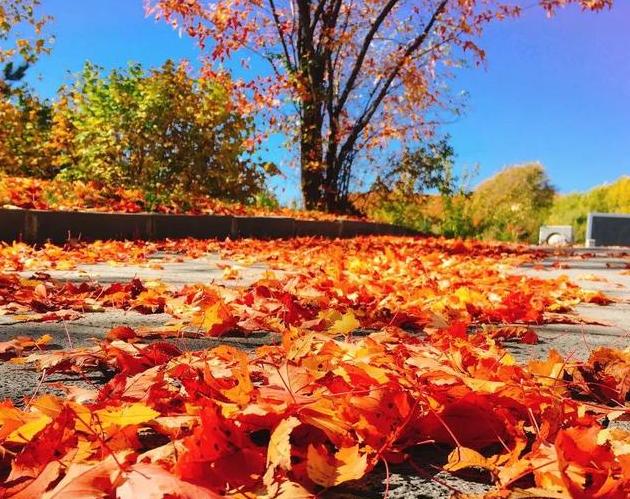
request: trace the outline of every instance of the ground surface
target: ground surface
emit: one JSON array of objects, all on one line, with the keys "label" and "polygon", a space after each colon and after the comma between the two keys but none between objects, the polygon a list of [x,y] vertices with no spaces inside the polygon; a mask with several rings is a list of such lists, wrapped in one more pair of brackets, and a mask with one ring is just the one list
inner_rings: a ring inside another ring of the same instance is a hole
[{"label": "ground surface", "polygon": [[[630,261],[626,256],[601,255],[585,259],[570,257],[550,257],[537,265],[513,269],[515,273],[547,279],[564,274],[583,288],[601,291],[618,298],[620,302],[606,306],[578,305],[578,313],[601,324],[556,324],[535,326],[541,341],[538,345],[509,344],[508,348],[518,360],[524,361],[535,358],[544,358],[552,348],[578,359],[585,359],[592,348],[599,346],[623,348],[630,344],[630,275],[623,273]],[[240,268],[237,263],[223,260],[216,255],[178,262],[162,262],[162,255],[156,255],[155,262],[163,268],[150,268],[146,266],[97,264],[81,266],[74,271],[50,271],[53,278],[76,282],[91,280],[102,282],[124,282],[136,277],[145,281],[160,280],[174,287],[197,282],[215,282],[230,286],[245,286],[261,278],[268,269],[260,264]],[[0,316],[0,342],[20,335],[37,336],[47,333],[53,337],[53,349],[90,345],[95,338],[102,338],[113,326],[126,325],[133,327],[152,325],[162,325],[171,319],[167,314],[144,315],[139,313],[116,310],[108,310],[98,313],[90,313],[75,321],[52,323],[19,322],[10,316]],[[449,497],[454,489],[470,493],[487,491],[488,486],[475,482],[474,477],[456,478],[444,473],[422,477],[412,470],[394,468],[389,476],[380,466],[371,477],[359,483],[348,484],[342,491],[336,491],[336,497],[382,497],[385,487],[389,487],[389,497]],[[36,394],[56,391],[55,383],[72,381],[63,376],[50,376],[42,383],[42,374],[6,362],[0,364],[0,399],[11,398],[19,404]],[[228,342],[247,349],[278,340],[272,335],[258,334],[246,338],[229,336],[218,339],[191,339],[177,340],[178,345],[187,349],[197,349]],[[221,267],[229,263],[240,269],[238,278],[225,281]],[[101,381],[97,375],[82,379],[79,383],[97,383]]]},{"label": "ground surface", "polygon": [[576,306],[576,311],[586,318],[592,319],[602,324],[551,324],[535,327],[542,341],[536,345],[510,345],[509,348],[522,360],[544,357],[550,349],[554,348],[564,355],[571,354],[578,359],[585,359],[593,348],[600,346],[623,348],[630,344],[630,275],[623,273],[629,261],[628,257],[620,256],[600,255],[585,259],[562,257],[552,257],[540,262],[542,266],[520,268],[515,271],[524,275],[544,278],[553,278],[564,275],[584,289],[603,292],[610,296],[618,298],[620,302],[605,306],[582,304]]}]

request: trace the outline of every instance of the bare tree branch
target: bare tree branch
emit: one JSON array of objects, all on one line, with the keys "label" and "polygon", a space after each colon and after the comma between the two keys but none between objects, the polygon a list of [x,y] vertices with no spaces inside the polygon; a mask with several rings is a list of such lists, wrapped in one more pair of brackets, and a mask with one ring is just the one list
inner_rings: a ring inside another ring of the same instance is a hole
[{"label": "bare tree branch", "polygon": [[277,10],[275,6],[274,0],[269,0],[271,10],[275,25],[277,29],[278,35],[280,39],[283,50],[288,68],[290,72],[294,72],[295,68],[292,62],[282,28],[279,16]]},{"label": "bare tree branch", "polygon": [[389,0],[383,9],[373,23],[363,42],[355,64],[337,104],[335,108],[335,112],[338,113],[344,106],[354,86],[356,80],[361,70],[364,61],[372,41],[374,37],[393,8],[395,7],[399,0]]},{"label": "bare tree branch", "polygon": [[327,2],[326,0],[320,0],[313,14],[311,24],[309,28],[312,36],[314,35],[317,24],[321,16],[324,11],[325,6]]},{"label": "bare tree branch", "polygon": [[376,97],[366,108],[356,123],[340,150],[339,155],[340,161],[353,150],[357,139],[360,134],[370,121],[384,99],[387,95],[392,84],[399,74],[408,58],[412,55],[419,49],[430,34],[435,24],[441,15],[445,10],[449,0],[442,0],[438,5],[429,21],[421,33],[410,43],[400,59],[389,74]]}]

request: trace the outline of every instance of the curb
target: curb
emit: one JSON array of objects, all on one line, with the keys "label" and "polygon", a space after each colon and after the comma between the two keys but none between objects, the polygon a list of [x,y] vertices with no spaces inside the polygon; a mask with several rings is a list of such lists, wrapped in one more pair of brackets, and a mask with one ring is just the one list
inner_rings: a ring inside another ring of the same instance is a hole
[{"label": "curb", "polygon": [[189,237],[200,238],[241,238],[282,239],[305,236],[318,236],[328,238],[347,238],[365,235],[418,235],[414,231],[401,227],[387,224],[348,220],[332,221],[302,220],[287,217],[200,215],[143,213],[116,213],[81,211],[56,211],[0,208],[0,241],[11,242],[18,240],[34,244],[48,242],[63,243],[73,238],[89,241],[100,239],[126,240],[135,239],[145,240],[174,239]]}]

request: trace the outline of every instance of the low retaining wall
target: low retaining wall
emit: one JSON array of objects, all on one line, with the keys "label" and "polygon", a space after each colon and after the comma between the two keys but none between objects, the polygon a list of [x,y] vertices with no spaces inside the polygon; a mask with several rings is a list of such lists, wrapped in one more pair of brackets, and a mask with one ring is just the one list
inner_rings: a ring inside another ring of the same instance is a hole
[{"label": "low retaining wall", "polygon": [[329,221],[301,220],[285,217],[198,215],[180,215],[145,213],[111,213],[80,211],[58,211],[7,209],[0,208],[0,241],[11,242],[17,240],[33,243],[53,242],[62,243],[71,238],[84,240],[109,239],[121,240],[129,239],[152,240],[189,237],[202,238],[251,238],[272,239],[302,236],[319,236],[331,238],[344,238],[362,235],[415,235],[413,231],[394,225],[349,220]]}]

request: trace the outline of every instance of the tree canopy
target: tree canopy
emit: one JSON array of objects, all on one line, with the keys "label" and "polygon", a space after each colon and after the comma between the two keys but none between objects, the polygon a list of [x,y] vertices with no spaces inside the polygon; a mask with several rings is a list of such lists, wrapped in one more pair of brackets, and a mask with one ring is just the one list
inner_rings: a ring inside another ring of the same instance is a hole
[{"label": "tree canopy", "polygon": [[[354,165],[359,158],[370,158],[370,152],[379,151],[392,141],[411,142],[418,140],[433,129],[441,111],[452,109],[455,104],[445,84],[454,67],[466,61],[481,62],[486,54],[478,44],[478,39],[487,23],[520,14],[520,3],[489,0],[369,0],[358,2],[343,0],[222,0],[209,5],[199,0],[147,0],[148,11],[187,32],[209,51],[206,71],[225,74],[227,60],[255,55],[267,61],[271,70],[234,83],[234,90],[250,103],[252,111],[262,108],[269,116],[269,123],[278,126],[299,144],[303,194],[307,208],[339,209],[345,206]],[[539,5],[551,14],[559,7],[575,3],[586,10],[599,10],[610,6],[613,0],[542,0]],[[278,115],[290,114],[290,119]]]},{"label": "tree canopy", "polygon": [[588,212],[630,213],[630,176],[623,176],[613,182],[598,186],[586,192],[575,192],[562,195],[558,194],[554,200],[553,207],[547,220],[548,224],[567,224],[573,226],[575,239],[579,242],[584,241],[588,216]]},{"label": "tree canopy", "polygon": [[41,101],[25,89],[13,98],[0,102],[0,170],[8,174],[52,178],[57,175],[70,180],[93,180],[117,186],[138,187],[154,202],[177,193],[187,196],[206,194],[219,198],[246,202],[251,201],[264,190],[266,174],[275,172],[273,165],[257,160],[251,153],[253,122],[251,116],[244,116],[232,100],[223,82],[210,78],[192,78],[186,65],[167,61],[162,67],[148,70],[137,64],[105,74],[101,67],[88,63],[72,85],[61,88],[53,104]]},{"label": "tree canopy", "polygon": [[550,182],[544,167],[539,163],[532,163],[506,168],[494,176],[480,184],[475,190],[471,199],[473,218],[473,222],[484,236],[491,239],[508,240],[535,240],[540,226],[546,218],[553,203],[555,191]]}]

